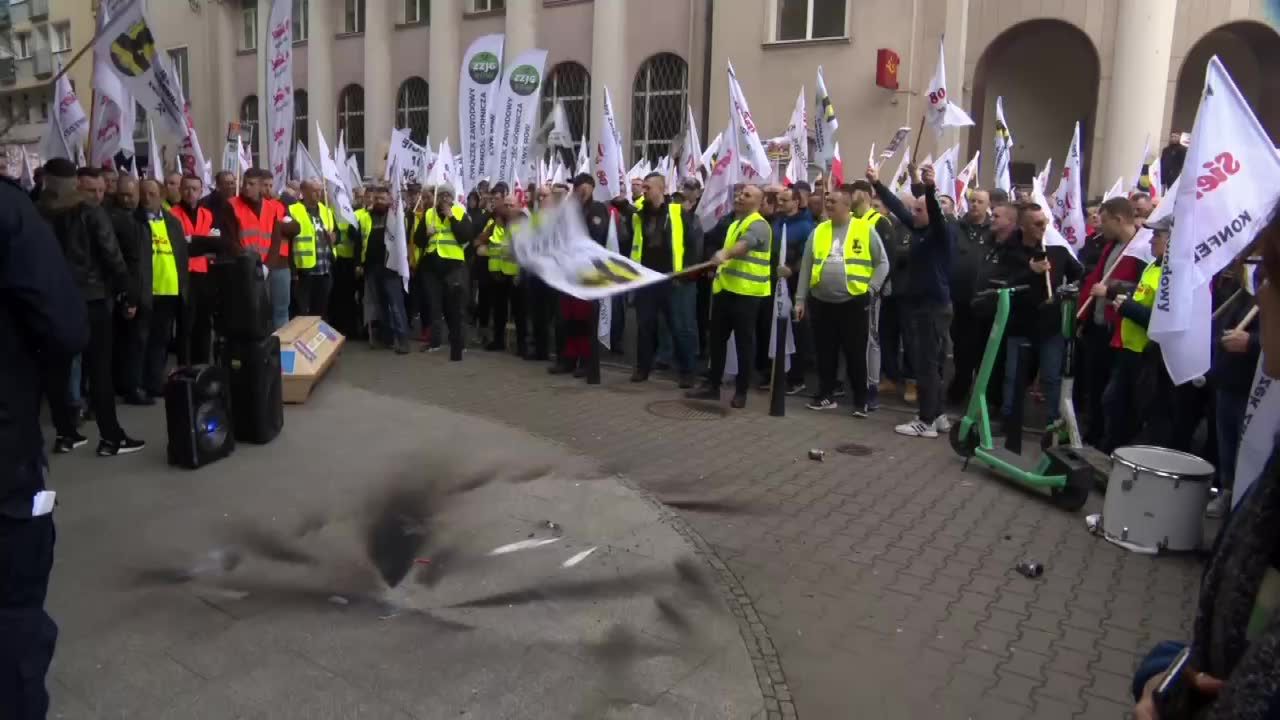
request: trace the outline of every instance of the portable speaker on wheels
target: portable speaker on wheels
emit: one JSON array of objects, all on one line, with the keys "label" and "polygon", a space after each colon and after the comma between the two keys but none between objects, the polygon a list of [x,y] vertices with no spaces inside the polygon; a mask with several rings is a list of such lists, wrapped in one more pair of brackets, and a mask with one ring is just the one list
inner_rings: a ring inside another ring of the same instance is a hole
[{"label": "portable speaker on wheels", "polygon": [[273,328],[267,281],[263,275],[259,256],[252,251],[231,258],[216,260],[211,264],[210,275],[216,290],[216,300],[214,304],[214,325],[218,336],[230,338],[263,338],[272,334]]},{"label": "portable speaker on wheels", "polygon": [[269,335],[255,339],[223,338],[220,344],[219,364],[230,373],[231,412],[235,438],[243,442],[262,444],[270,442],[279,434],[284,424],[280,344],[278,336]]},{"label": "portable speaker on wheels", "polygon": [[226,372],[221,368],[208,364],[179,368],[171,374],[164,389],[165,408],[168,434],[167,453],[169,464],[194,469],[201,467],[229,455],[235,447],[235,439],[232,433],[230,411],[230,386]]}]

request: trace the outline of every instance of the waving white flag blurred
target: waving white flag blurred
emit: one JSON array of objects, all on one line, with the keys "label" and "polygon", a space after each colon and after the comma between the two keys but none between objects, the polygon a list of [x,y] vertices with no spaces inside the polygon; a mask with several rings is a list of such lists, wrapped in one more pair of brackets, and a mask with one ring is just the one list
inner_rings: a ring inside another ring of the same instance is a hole
[{"label": "waving white flag blurred", "polygon": [[965,111],[953,103],[947,92],[945,70],[945,46],[940,40],[940,52],[934,76],[925,92],[927,103],[925,113],[927,123],[939,133],[945,128],[971,126],[975,123]]},{"label": "waving white flag blurred", "polygon": [[767,182],[773,173],[772,165],[760,138],[745,97],[733,69],[732,63],[728,63],[728,70],[731,120],[729,141],[736,149],[741,159],[739,164],[742,175],[740,179],[750,182]]},{"label": "waving white flag blurred", "polygon": [[1087,233],[1083,204],[1084,200],[1081,185],[1082,164],[1081,153],[1080,124],[1076,122],[1073,136],[1064,165],[1060,183],[1053,196],[1054,207],[1053,216],[1058,223],[1060,231],[1072,247],[1082,244]]},{"label": "waving white flag blurred", "polygon": [[997,189],[1010,193],[1013,187],[1010,168],[1013,139],[1005,117],[1002,97],[997,97],[996,106],[995,169],[995,178],[994,183]]},{"label": "waving white flag blurred", "polygon": [[824,81],[822,66],[817,67],[814,128],[814,161],[822,167],[824,174],[833,162],[835,151],[836,133],[839,127],[838,120]]}]

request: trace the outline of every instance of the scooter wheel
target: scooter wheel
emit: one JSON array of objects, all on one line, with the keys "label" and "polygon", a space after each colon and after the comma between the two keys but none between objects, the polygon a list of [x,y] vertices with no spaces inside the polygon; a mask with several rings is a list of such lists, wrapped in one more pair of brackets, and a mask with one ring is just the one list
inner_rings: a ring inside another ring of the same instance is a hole
[{"label": "scooter wheel", "polygon": [[964,458],[969,458],[974,455],[978,444],[978,435],[976,426],[970,425],[969,431],[965,437],[961,437],[961,420],[954,421],[949,432],[949,440],[952,448],[958,455]]},{"label": "scooter wheel", "polygon": [[1067,511],[1072,512],[1080,510],[1088,499],[1091,480],[1089,470],[1085,468],[1076,470],[1070,472],[1065,486],[1061,488],[1056,488],[1051,491],[1051,500],[1055,506]]}]

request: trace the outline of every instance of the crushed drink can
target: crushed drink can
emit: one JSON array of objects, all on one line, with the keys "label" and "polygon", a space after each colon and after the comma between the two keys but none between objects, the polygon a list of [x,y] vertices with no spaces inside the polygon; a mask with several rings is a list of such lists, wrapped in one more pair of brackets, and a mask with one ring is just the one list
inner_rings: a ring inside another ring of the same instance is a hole
[{"label": "crushed drink can", "polygon": [[822,462],[824,458],[825,453],[822,449],[810,449],[808,452],[808,456],[810,460]]},{"label": "crushed drink can", "polygon": [[1024,561],[1016,564],[1016,570],[1025,577],[1032,578],[1037,578],[1041,576],[1043,572],[1043,565],[1034,561]]}]

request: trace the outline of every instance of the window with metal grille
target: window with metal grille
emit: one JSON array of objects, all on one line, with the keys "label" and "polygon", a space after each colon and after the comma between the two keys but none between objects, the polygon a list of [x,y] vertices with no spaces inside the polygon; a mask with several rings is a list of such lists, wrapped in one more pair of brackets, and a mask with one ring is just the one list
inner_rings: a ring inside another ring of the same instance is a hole
[{"label": "window with metal grille", "polygon": [[542,110],[543,123],[549,118],[557,100],[563,104],[568,121],[570,133],[574,140],[573,152],[562,149],[562,159],[571,171],[576,167],[576,154],[583,138],[590,132],[590,75],[587,69],[577,62],[566,61],[558,64],[553,67],[543,87]]},{"label": "window with metal grille", "polygon": [[241,11],[241,28],[240,49],[245,51],[257,49],[257,0],[244,0]]},{"label": "window with metal grille", "polygon": [[150,157],[149,137],[146,110],[142,105],[135,103],[135,111],[133,132],[134,148],[135,153],[132,159],[132,163],[139,176],[144,176],[144,171]]},{"label": "window with metal grille", "polygon": [[686,113],[688,74],[688,64],[676,54],[658,53],[642,63],[635,77],[632,102],[632,163],[645,157],[651,164],[668,153],[670,144],[681,131]]},{"label": "window with metal grille", "polygon": [[344,135],[348,155],[356,157],[359,167],[365,168],[365,98],[362,86],[355,84],[346,86],[341,92],[338,101],[337,130]]},{"label": "window with metal grille", "polygon": [[847,0],[776,0],[776,14],[775,41],[790,41],[846,37]]},{"label": "window with metal grille", "polygon": [[294,93],[294,111],[295,117],[291,156],[295,152],[299,143],[306,143],[308,128],[308,94],[306,90],[296,89]]},{"label": "window with metal grille", "polygon": [[167,51],[172,64],[185,100],[190,103],[191,99],[189,89],[189,52],[187,47],[178,47]]},{"label": "window with metal grille", "polygon": [[420,77],[415,76],[407,79],[400,85],[397,95],[396,108],[396,127],[409,130],[411,138],[414,142],[423,145],[427,142],[429,114],[429,83]]},{"label": "window with metal grille", "polygon": [[309,0],[292,0],[292,11],[291,15],[292,29],[292,42],[295,43],[306,41],[309,35]]},{"label": "window with metal grille", "polygon": [[259,101],[257,95],[250,95],[243,100],[240,109],[240,124],[251,131],[249,149],[253,167],[262,167],[259,162],[260,156],[259,148],[260,138],[258,118]]}]

